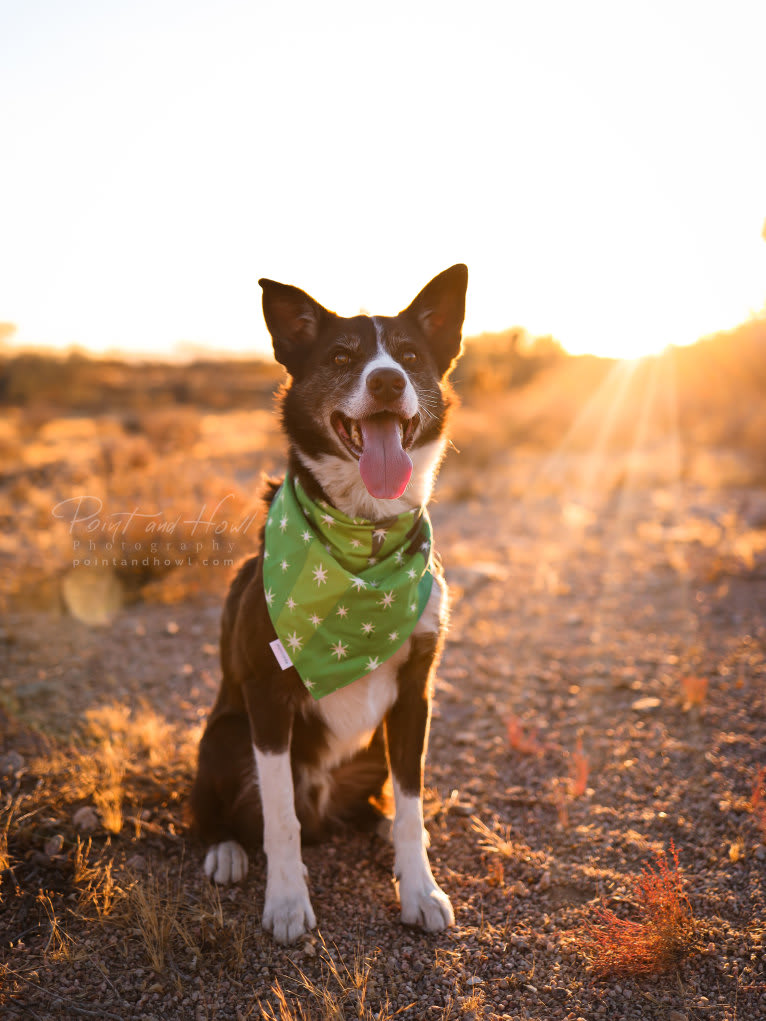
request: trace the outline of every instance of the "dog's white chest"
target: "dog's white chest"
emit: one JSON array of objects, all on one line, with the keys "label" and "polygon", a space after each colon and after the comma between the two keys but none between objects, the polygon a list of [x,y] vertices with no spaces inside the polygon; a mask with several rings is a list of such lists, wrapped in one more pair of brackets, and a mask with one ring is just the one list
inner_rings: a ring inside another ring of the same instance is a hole
[{"label": "dog's white chest", "polygon": [[371,673],[336,691],[323,697],[317,704],[317,711],[329,730],[330,744],[328,765],[334,765],[348,758],[361,747],[367,745],[396,698],[398,668],[408,657],[410,644],[408,640],[396,654]]}]

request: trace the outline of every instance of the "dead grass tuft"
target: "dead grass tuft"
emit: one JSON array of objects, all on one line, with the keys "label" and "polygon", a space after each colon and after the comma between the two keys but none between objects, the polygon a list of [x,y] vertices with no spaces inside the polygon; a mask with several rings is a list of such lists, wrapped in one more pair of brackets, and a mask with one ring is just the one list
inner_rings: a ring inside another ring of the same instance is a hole
[{"label": "dead grass tuft", "polygon": [[580,950],[589,961],[592,972],[598,977],[614,975],[652,975],[666,971],[681,962],[693,949],[694,923],[690,904],[684,890],[684,880],[679,868],[677,851],[671,841],[672,865],[664,852],[656,854],[656,862],[645,866],[640,876],[631,881],[640,921],[621,919],[611,910],[603,907],[596,909],[596,919],[588,923],[579,942]]},{"label": "dead grass tuft", "polygon": [[298,974],[295,992],[287,992],[277,980],[271,987],[274,1002],[265,1004],[259,1000],[260,1017],[266,1021],[339,1021],[352,1016],[363,1021],[387,1021],[411,1009],[416,1004],[412,1003],[392,1012],[387,998],[376,1009],[368,1001],[368,985],[378,951],[367,955],[358,947],[352,965],[348,967],[335,946],[331,950],[319,932],[321,969],[321,980],[315,981],[296,966]]}]

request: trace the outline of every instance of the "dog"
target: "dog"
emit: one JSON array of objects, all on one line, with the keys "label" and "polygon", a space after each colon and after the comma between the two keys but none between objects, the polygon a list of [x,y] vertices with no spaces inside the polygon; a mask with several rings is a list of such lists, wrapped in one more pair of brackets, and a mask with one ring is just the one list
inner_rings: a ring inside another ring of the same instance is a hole
[{"label": "dog", "polygon": [[393,787],[393,844],[402,922],[436,932],[455,923],[452,905],[431,874],[422,806],[423,772],[429,726],[431,688],[447,625],[447,588],[433,551],[427,505],[447,441],[447,420],[456,400],[448,378],[461,350],[468,270],[460,263],[437,275],[399,315],[339,317],[298,288],[262,278],[263,310],[276,358],[289,374],[281,395],[281,417],[289,448],[285,481],[269,483],[260,554],[246,561],[234,579],[224,607],[221,632],[222,682],[200,743],[190,808],[205,847],[204,873],[217,884],[239,883],[248,871],[247,848],[265,847],[267,875],[262,924],[279,943],[292,943],[316,925],[301,854],[301,840],[319,840],[339,823],[373,824],[385,816],[385,792]]}]

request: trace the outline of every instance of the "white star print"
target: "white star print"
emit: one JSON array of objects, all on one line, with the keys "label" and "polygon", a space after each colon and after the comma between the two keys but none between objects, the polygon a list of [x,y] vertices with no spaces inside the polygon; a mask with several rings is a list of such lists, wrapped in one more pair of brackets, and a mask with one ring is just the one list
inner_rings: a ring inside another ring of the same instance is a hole
[{"label": "white star print", "polygon": [[297,634],[297,632],[294,632],[286,638],[291,650],[300,650],[303,641]]},{"label": "white star print", "polygon": [[274,593],[269,589],[265,591],[265,597],[268,605],[271,606],[273,602],[274,598]]},{"label": "white star print", "polygon": [[425,541],[421,544],[420,548],[421,550],[428,551],[430,547],[429,541]]},{"label": "white star print", "polygon": [[313,569],[313,575],[318,587],[322,584],[326,583],[327,577],[327,568],[326,570],[321,563]]},{"label": "white star print", "polygon": [[413,568],[411,568],[407,573],[408,577],[412,580],[414,580],[417,575],[417,571]]},{"label": "white star print", "polygon": [[361,625],[361,629],[363,633],[369,636],[375,629],[375,625],[371,622],[366,622]]},{"label": "white star print", "polygon": [[315,613],[314,613],[308,618],[314,627],[318,627],[322,623],[322,619]]},{"label": "white star print", "polygon": [[346,656],[348,647],[339,640],[335,645],[331,646],[332,650],[332,654],[337,657],[338,660]]},{"label": "white star print", "polygon": [[404,558],[404,552],[400,550],[395,553],[395,559],[397,564],[401,565]]},{"label": "white star print", "polygon": [[336,612],[339,617],[345,618],[348,613],[348,608],[342,605],[338,607]]},{"label": "white star print", "polygon": [[292,597],[289,597],[286,603],[286,604],[291,611],[293,611],[297,605],[297,604],[293,599]]},{"label": "white star print", "polygon": [[377,562],[377,559],[372,556],[368,558],[368,565],[372,566],[373,565]]},{"label": "white star print", "polygon": [[310,531],[306,530],[302,533],[302,535],[301,536],[304,542],[310,542],[312,537]]},{"label": "white star print", "polygon": [[285,531],[288,523],[288,519],[285,514],[280,520],[280,529],[283,533]]},{"label": "white star print", "polygon": [[373,538],[379,538],[382,540],[384,540],[387,534],[387,530],[383,528],[379,528],[373,531]]},{"label": "white star print", "polygon": [[392,642],[398,640],[399,634],[398,636],[398,631],[392,631],[388,636],[388,640]]},{"label": "white star print", "polygon": [[304,678],[303,681],[305,686],[310,690],[314,687],[314,682],[309,678]]},{"label": "white star print", "polygon": [[355,538],[350,540],[351,546],[355,549],[359,548],[362,545],[360,540],[359,540]]},{"label": "white star print", "polygon": [[378,668],[380,664],[378,657],[369,657],[367,664],[367,670],[372,671]]},{"label": "white star print", "polygon": [[325,523],[328,527],[332,527],[333,521],[333,516],[327,513],[322,515],[321,519],[323,523]]},{"label": "white star print", "polygon": [[284,572],[288,569],[290,565],[287,561],[283,559],[281,562],[280,566],[283,572]]},{"label": "white star print", "polygon": [[412,613],[416,612],[417,608],[417,604],[414,602],[410,604],[409,609],[411,613]]},{"label": "white star print", "polygon": [[390,608],[395,599],[395,596],[393,590],[384,594],[382,599],[379,601],[379,605],[383,606],[385,608]]},{"label": "white star print", "polygon": [[362,579],[358,577],[354,577],[352,580],[352,584],[357,591],[366,587],[366,582]]}]

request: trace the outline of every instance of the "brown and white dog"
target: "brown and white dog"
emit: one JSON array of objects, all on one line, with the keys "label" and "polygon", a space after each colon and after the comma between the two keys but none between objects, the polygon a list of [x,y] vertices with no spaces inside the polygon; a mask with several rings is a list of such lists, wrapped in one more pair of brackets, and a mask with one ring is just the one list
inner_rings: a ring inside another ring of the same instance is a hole
[{"label": "brown and white dog", "polygon": [[[268,862],[263,925],[280,943],[292,942],[316,924],[301,855],[301,839],[317,839],[339,820],[374,821],[374,803],[391,777],[394,795],[393,839],[402,921],[436,932],[455,922],[450,901],[434,880],[428,860],[422,805],[423,770],[429,725],[431,686],[446,626],[447,590],[438,567],[427,605],[407,642],[370,673],[315,702],[293,667],[282,669],[269,648],[275,636],[264,593],[262,555],[243,564],[225,602],[221,637],[222,683],[199,747],[198,769],[190,800],[196,825],[207,846],[205,873],[217,883],[239,882],[249,867],[245,849],[263,844]],[[447,378],[460,352],[467,280],[467,268],[460,263],[436,276],[398,316],[338,317],[298,288],[263,279],[263,309],[277,359],[291,376],[282,396],[282,421],[289,443],[288,472],[313,500],[324,500],[347,516],[377,522],[427,505],[446,444],[446,421],[454,396]],[[277,487],[272,485],[266,499],[272,501]]]}]

